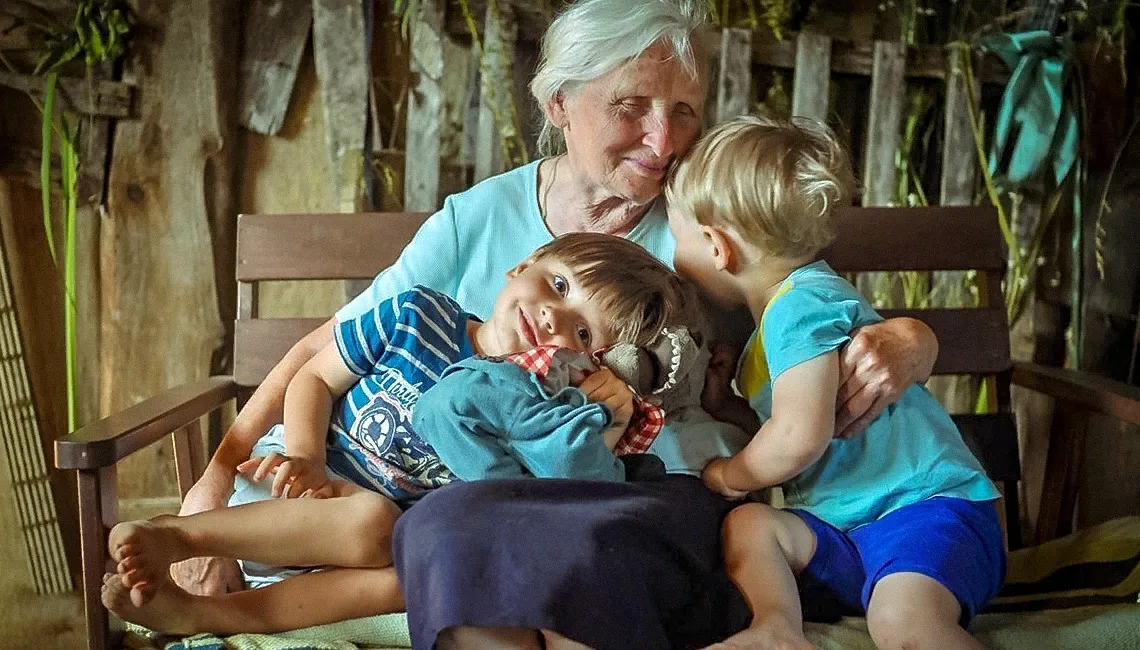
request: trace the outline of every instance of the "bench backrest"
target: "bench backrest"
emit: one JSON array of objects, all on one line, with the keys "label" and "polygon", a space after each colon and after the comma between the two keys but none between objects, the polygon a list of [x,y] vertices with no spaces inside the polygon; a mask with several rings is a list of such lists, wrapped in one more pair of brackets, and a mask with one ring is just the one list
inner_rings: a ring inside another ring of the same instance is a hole
[{"label": "bench backrest", "polygon": [[[883,316],[909,315],[927,323],[939,338],[939,354],[934,374],[979,376],[986,391],[990,413],[955,415],[961,431],[994,480],[1005,483],[1008,491],[1019,478],[1017,439],[1009,404],[1010,348],[1000,283],[1005,270],[1005,254],[995,211],[991,208],[965,207],[929,207],[921,208],[845,208],[838,217],[837,241],[823,255],[840,273],[880,271],[975,271],[980,306],[956,309],[883,310]],[[324,322],[320,318],[258,318],[258,282],[274,280],[369,279],[394,262],[428,215],[424,213],[360,213],[350,214],[242,215],[238,219],[237,245],[238,317],[235,323],[234,375],[240,386],[255,387],[295,342]]]}]

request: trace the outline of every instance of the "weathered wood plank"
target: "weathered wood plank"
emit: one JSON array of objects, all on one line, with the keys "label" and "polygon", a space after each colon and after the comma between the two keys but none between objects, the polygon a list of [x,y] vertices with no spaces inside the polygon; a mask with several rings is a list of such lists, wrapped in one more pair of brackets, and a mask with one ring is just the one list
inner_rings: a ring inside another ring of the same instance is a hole
[{"label": "weathered wood plank", "polygon": [[328,146],[338,211],[353,212],[361,210],[365,136],[368,112],[368,90],[370,79],[370,62],[368,58],[363,6],[360,0],[313,0],[313,39],[314,59],[324,111]]},{"label": "weathered wood plank", "polygon": [[489,2],[485,16],[485,30],[483,42],[483,51],[480,58],[480,99],[475,154],[474,180],[477,182],[506,170],[510,164],[504,145],[503,133],[514,135],[514,122],[512,114],[512,94],[514,83],[512,67],[518,30],[513,9],[505,3]]},{"label": "weathered wood plank", "polygon": [[282,0],[250,0],[246,15],[240,74],[241,75],[239,109],[241,124],[252,131],[268,135],[276,135],[281,129],[294,87],[297,73],[314,15],[309,4]]},{"label": "weathered wood plank", "polygon": [[[940,204],[944,206],[972,206],[978,163],[970,120],[971,101],[979,97],[979,88],[966,88],[966,79],[959,56],[949,56],[949,68],[946,87]],[[934,377],[927,383],[927,387],[950,412],[964,412],[970,409],[977,397],[977,383],[973,377]],[[932,279],[932,297],[936,307],[962,307],[974,304],[967,286],[967,274],[961,271],[933,272]]]},{"label": "weathered wood plank", "polygon": [[[95,116],[125,118],[131,115],[133,87],[126,83],[94,79],[89,84],[86,79],[71,77],[59,77],[57,84],[56,101],[68,110]],[[0,71],[0,85],[28,93],[42,103],[45,84],[44,76],[23,75],[7,71]]]},{"label": "weathered wood plank", "polygon": [[876,41],[872,76],[869,114],[863,169],[863,206],[885,206],[891,204],[894,198],[897,176],[895,157],[901,141],[900,127],[906,95],[904,69],[905,46],[900,42]]},{"label": "weathered wood plank", "polygon": [[410,67],[415,83],[409,91],[408,102],[404,191],[404,209],[411,211],[433,211],[438,208],[439,196],[441,130],[444,117],[443,64],[443,3],[439,0],[419,0],[418,13],[411,26]]},{"label": "weathered wood plank", "polygon": [[810,32],[801,32],[797,38],[792,104],[792,114],[826,122],[828,106],[830,79],[831,37]]},{"label": "weathered wood plank", "polygon": [[[873,73],[874,43],[841,39],[834,39],[832,45],[831,68],[833,72],[869,76]],[[788,33],[782,41],[770,35],[757,35],[753,41],[753,61],[758,64],[789,69],[796,67],[796,51],[797,33]],[[946,51],[940,45],[918,45],[907,49],[905,60],[905,76],[915,78],[945,79],[947,71]],[[980,82],[1004,84],[1009,78],[1008,70],[1001,61],[991,56],[983,60],[975,72]]]},{"label": "weathered wood plank", "polygon": [[[114,412],[169,387],[208,375],[213,354],[224,340],[218,310],[206,189],[207,163],[223,144],[218,77],[230,74],[231,61],[222,56],[220,28],[234,4],[223,0],[204,0],[192,3],[158,0],[138,4],[139,40],[125,63],[124,78],[139,83],[139,120],[117,124],[109,187],[109,214],[103,234],[104,410]],[[170,444],[165,442],[133,456],[120,469],[120,490],[124,497],[176,495],[178,489],[169,470]]]},{"label": "weathered wood plank", "polygon": [[721,31],[719,74],[717,78],[717,90],[716,123],[751,112],[752,93],[751,68],[752,31],[738,28],[726,28]]}]

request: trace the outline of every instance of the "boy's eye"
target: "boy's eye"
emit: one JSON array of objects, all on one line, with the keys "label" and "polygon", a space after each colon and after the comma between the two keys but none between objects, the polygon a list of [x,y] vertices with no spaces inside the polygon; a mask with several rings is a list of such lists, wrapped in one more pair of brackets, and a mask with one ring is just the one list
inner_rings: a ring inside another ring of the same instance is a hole
[{"label": "boy's eye", "polygon": [[568,282],[562,276],[554,275],[552,281],[552,286],[560,296],[566,296],[569,288]]},{"label": "boy's eye", "polygon": [[591,337],[590,333],[588,329],[584,327],[579,327],[577,333],[580,340],[584,346],[588,347],[591,341]]}]

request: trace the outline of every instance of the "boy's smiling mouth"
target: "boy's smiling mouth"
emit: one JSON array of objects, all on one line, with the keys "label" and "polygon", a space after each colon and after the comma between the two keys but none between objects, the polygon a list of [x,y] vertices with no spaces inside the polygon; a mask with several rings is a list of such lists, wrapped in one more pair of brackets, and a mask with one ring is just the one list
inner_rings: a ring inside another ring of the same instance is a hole
[{"label": "boy's smiling mouth", "polygon": [[537,346],[538,344],[536,332],[529,319],[523,310],[519,309],[518,313],[519,325],[520,330],[523,334],[525,340],[532,346]]}]

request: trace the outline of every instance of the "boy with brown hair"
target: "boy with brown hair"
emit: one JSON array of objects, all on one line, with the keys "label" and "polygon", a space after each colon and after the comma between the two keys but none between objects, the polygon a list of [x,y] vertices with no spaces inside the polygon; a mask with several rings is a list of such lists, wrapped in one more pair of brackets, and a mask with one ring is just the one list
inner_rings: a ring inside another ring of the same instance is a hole
[{"label": "boy with brown hair", "polygon": [[[339,323],[332,342],[305,364],[288,385],[283,424],[275,427],[254,447],[254,456],[238,467],[256,483],[272,480],[269,499],[183,517],[167,516],[116,525],[108,544],[118,572],[105,579],[103,603],[122,618],[161,632],[181,634],[273,631],[403,609],[398,589],[390,589],[388,598],[363,601],[355,611],[330,611],[319,593],[313,593],[299,618],[298,605],[274,601],[256,608],[238,594],[210,597],[192,596],[174,585],[167,574],[172,563],[200,555],[244,559],[247,583],[270,584],[281,579],[282,567],[341,566],[338,587],[351,588],[366,579],[393,581],[390,535],[398,517],[425,493],[456,478],[415,429],[412,419],[420,396],[436,384],[448,366],[473,356],[503,356],[549,345],[591,355],[621,341],[643,345],[674,320],[685,303],[686,283],[642,248],[622,238],[591,232],[560,236],[511,270],[487,322],[480,321],[443,294],[420,286],[382,303],[358,318]],[[587,401],[606,405],[605,429],[580,443],[612,450],[631,419],[633,394],[611,371],[603,368],[585,377],[576,385]],[[389,567],[386,578],[374,572]]]},{"label": "boy with brown hair", "polygon": [[832,239],[833,210],[846,203],[853,181],[847,157],[829,128],[815,121],[741,117],[720,125],[703,137],[676,170],[667,187],[670,226],[676,238],[675,267],[726,306],[747,306],[757,324],[734,374],[711,371],[703,405],[715,416],[757,433],[747,447],[732,457],[712,460],[702,473],[706,486],[737,499],[764,487],[783,485],[786,510],[752,502],[732,510],[724,524],[725,565],[753,611],[751,626],[717,648],[812,647],[804,637],[798,589],[838,600],[849,613],[865,613],[872,638],[880,648],[981,648],[963,627],[1000,588],[1005,568],[1003,536],[993,501],[999,496],[943,408],[917,383],[855,439],[833,439],[839,378],[838,352],[856,328],[882,320],[866,301],[817,256]]}]

